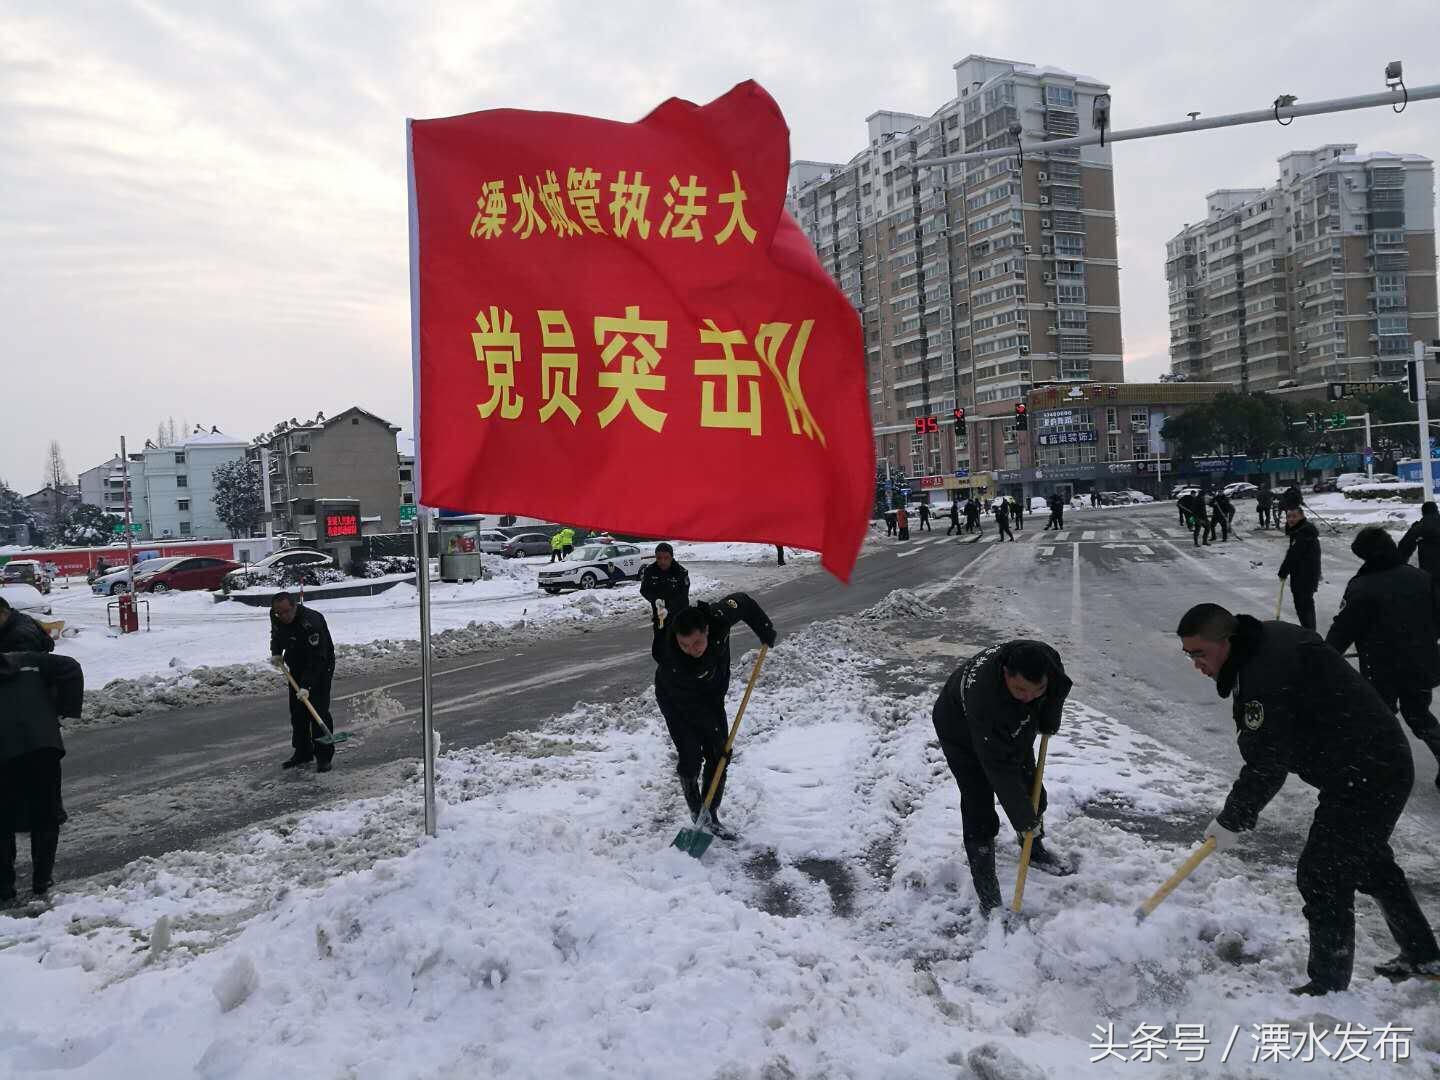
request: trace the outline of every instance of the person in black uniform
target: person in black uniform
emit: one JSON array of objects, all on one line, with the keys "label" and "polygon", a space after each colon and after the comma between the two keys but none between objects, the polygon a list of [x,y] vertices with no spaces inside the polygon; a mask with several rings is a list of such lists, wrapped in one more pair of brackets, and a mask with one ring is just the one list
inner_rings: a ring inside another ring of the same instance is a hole
[{"label": "person in black uniform", "polygon": [[1433,582],[1440,586],[1440,509],[1434,501],[1427,501],[1422,506],[1420,519],[1408,529],[1399,543],[1398,550],[1400,561],[1405,563],[1418,551],[1418,567],[1429,574]]},{"label": "person in black uniform", "polygon": [[54,642],[36,620],[27,614],[13,609],[4,597],[0,597],[0,652],[51,652],[54,648]]},{"label": "person in black uniform", "polygon": [[960,790],[963,842],[981,910],[986,914],[1001,903],[993,844],[1001,826],[994,805],[997,799],[1020,839],[1032,828],[1037,830],[1031,853],[1032,867],[1061,877],[1073,873],[1073,865],[1041,843],[1046,795],[1042,788],[1038,814],[1031,803],[1035,767],[1034,746],[1037,735],[1057,733],[1064,704],[1072,685],[1055,650],[1043,642],[1020,639],[986,649],[961,665],[948,679],[931,712],[939,744]]},{"label": "person in black uniform", "polygon": [[52,886],[60,826],[64,819],[61,797],[61,759],[65,753],[59,722],[61,717],[81,717],[84,685],[82,668],[73,658],[41,652],[0,652],[0,906],[15,902],[16,833],[26,828],[30,832],[33,896],[43,898]]},{"label": "person in black uniform", "polygon": [[959,505],[958,496],[952,503],[949,512],[949,518],[950,524],[947,530],[946,536],[960,533]]},{"label": "person in black uniform", "polygon": [[689,594],[690,582],[688,572],[674,559],[673,548],[668,542],[656,545],[654,562],[646,566],[641,576],[640,594],[650,603],[652,610],[652,626],[657,636],[661,631],[668,614],[678,612],[689,606]]},{"label": "person in black uniform", "polygon": [[1262,485],[1257,492],[1256,499],[1256,509],[1259,528],[1264,529],[1269,528],[1271,508],[1273,501],[1273,494],[1267,485]]},{"label": "person in black uniform", "polygon": [[1018,498],[1012,498],[1011,500],[1014,523],[1017,530],[1023,531],[1024,504],[1025,500],[1023,496]]},{"label": "person in black uniform", "polygon": [[894,509],[887,509],[884,514],[887,530],[886,535],[889,536],[897,535],[896,513]]},{"label": "person in black uniform", "polygon": [[1308,981],[1291,993],[1318,996],[1349,987],[1354,961],[1354,895],[1357,890],[1375,898],[1401,953],[1374,970],[1389,979],[1440,971],[1440,947],[1388,843],[1411,790],[1414,774],[1409,744],[1394,715],[1363,677],[1312,631],[1279,621],[1263,622],[1209,603],[1190,608],[1177,628],[1183,650],[1200,672],[1216,680],[1220,697],[1230,696],[1243,765],[1221,811],[1204,833],[1220,852],[1232,848],[1241,832],[1255,829],[1259,815],[1293,773],[1319,791],[1318,807],[1295,874],[1310,932]]},{"label": "person in black uniform", "polygon": [[983,534],[983,526],[981,522],[981,509],[977,500],[972,495],[967,501],[965,508],[966,522],[966,533],[977,531]]},{"label": "person in black uniform", "polygon": [[1207,517],[1203,494],[1192,492],[1183,495],[1176,501],[1183,520],[1191,531],[1194,546],[1201,546],[1203,541],[1206,546],[1210,543],[1208,529],[1205,524]]},{"label": "person in black uniform", "polygon": [[[335,665],[335,651],[325,618],[315,609],[297,606],[288,592],[280,592],[271,601],[271,663],[277,667],[286,664],[300,689],[299,695],[292,687],[288,691],[289,710],[292,729],[293,755],[281,765],[287,769],[316,761],[316,773],[330,772],[334,753],[333,744],[314,741],[320,736],[333,733],[334,725],[329,706]],[[324,722],[326,731],[320,731],[305,704],[307,699]]]},{"label": "person in black uniform", "polygon": [[1215,493],[1211,501],[1212,514],[1209,529],[1209,535],[1213,540],[1218,525],[1222,541],[1227,543],[1230,538],[1231,522],[1235,513],[1234,505],[1222,490]]},{"label": "person in black uniform", "polygon": [[930,524],[930,509],[928,503],[922,502],[919,507],[919,517],[920,519],[918,531],[933,531]]},{"label": "person in black uniform", "polygon": [[1431,711],[1432,689],[1440,683],[1440,647],[1435,643],[1440,626],[1440,608],[1428,574],[1403,562],[1393,539],[1381,525],[1361,528],[1352,544],[1352,552],[1363,560],[1362,567],[1347,585],[1342,606],[1326,636],[1326,642],[1343,655],[1352,643],[1357,644],[1361,671],[1393,713],[1398,703],[1399,712],[1414,733],[1440,761],[1440,724]]},{"label": "person in black uniform", "polygon": [[1010,527],[1010,508],[1008,499],[1002,496],[996,500],[993,506],[993,510],[999,534],[999,539],[1002,543],[1007,537],[1014,543],[1015,539]]},{"label": "person in black uniform", "polygon": [[1288,580],[1297,617],[1302,626],[1310,630],[1316,630],[1316,617],[1314,597],[1321,579],[1321,555],[1318,530],[1306,517],[1297,491],[1293,497],[1288,489],[1282,499],[1282,506],[1285,512],[1285,530],[1289,540],[1289,548],[1278,572],[1280,580]]},{"label": "person in black uniform", "polygon": [[[655,680],[656,699],[677,753],[677,771],[691,816],[697,815],[723,755],[728,732],[725,701],[730,679],[730,632],[737,622],[744,621],[764,645],[774,646],[778,635],[769,618],[749,595],[736,592],[715,603],[703,602],[671,614],[664,631],[654,637],[651,654],[657,665]],[[733,838],[717,818],[726,779],[723,775],[710,807],[711,825],[716,836]]]}]

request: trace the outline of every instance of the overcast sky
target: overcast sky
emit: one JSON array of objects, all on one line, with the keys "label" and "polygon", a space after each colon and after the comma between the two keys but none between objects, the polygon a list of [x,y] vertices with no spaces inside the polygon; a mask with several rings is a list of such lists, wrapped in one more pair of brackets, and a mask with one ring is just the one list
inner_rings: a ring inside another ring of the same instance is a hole
[{"label": "overcast sky", "polygon": [[[1440,5],[1431,0],[1309,4],[981,2],[560,4],[529,0],[453,4],[106,2],[0,5],[0,313],[5,435],[0,444],[0,476],[26,493],[40,486],[47,440],[59,439],[72,473],[105,460],[125,433],[139,443],[166,417],[248,437],[284,418],[360,405],[408,428],[411,410],[404,119],[514,106],[636,120],[669,95],[706,102],[744,78],[757,78],[782,105],[792,132],[792,158],[845,161],[863,145],[866,115],[882,107],[928,114],[955,95],[952,63],[971,52],[1069,68],[1110,82],[1117,128],[1262,107],[1283,91],[1307,101],[1382,90],[1384,63],[1400,57],[1412,87],[1440,82]],[[1203,195],[1216,188],[1272,184],[1280,152],[1334,141],[1440,157],[1440,102],[1420,102],[1398,117],[1385,109],[1119,145],[1115,157],[1127,379],[1151,379],[1168,368],[1163,242],[1203,212]]]}]

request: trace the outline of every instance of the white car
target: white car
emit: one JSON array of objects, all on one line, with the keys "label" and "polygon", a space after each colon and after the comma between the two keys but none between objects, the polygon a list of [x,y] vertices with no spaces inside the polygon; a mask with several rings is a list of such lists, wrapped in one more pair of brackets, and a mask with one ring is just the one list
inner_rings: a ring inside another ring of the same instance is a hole
[{"label": "white car", "polygon": [[[110,571],[95,580],[91,585],[91,592],[97,595],[114,596],[128,591],[129,579],[127,568],[121,567]],[[134,576],[137,582],[148,575],[173,566],[182,560],[177,557],[144,560],[134,566]]]},{"label": "white car", "polygon": [[1351,486],[1372,482],[1369,476],[1365,473],[1352,473],[1342,473],[1335,478],[1335,486],[1337,491],[1342,491]]},{"label": "white car", "polygon": [[238,575],[244,575],[254,571],[278,571],[288,568],[304,566],[320,567],[333,565],[332,558],[322,552],[309,549],[293,548],[274,552],[248,566],[227,575],[227,583]]},{"label": "white car", "polygon": [[51,614],[51,607],[49,599],[33,586],[28,584],[0,584],[0,597],[3,597],[12,609],[34,616]]},{"label": "white car", "polygon": [[1154,497],[1146,493],[1133,489],[1124,489],[1124,493],[1130,496],[1131,502],[1137,504],[1154,502]]},{"label": "white car", "polygon": [[537,584],[545,593],[556,594],[565,589],[593,589],[600,586],[612,586],[624,580],[638,580],[646,562],[653,560],[653,554],[648,556],[637,546],[625,544],[588,544],[576,548],[563,563],[551,564],[538,572]]}]

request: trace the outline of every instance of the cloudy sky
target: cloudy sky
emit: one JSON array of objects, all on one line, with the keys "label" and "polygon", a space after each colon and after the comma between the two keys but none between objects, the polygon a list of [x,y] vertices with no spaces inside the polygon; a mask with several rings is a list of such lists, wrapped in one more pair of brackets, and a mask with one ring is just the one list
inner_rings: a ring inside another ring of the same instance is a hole
[{"label": "cloudy sky", "polygon": [[[27,493],[40,485],[46,444],[58,438],[73,472],[107,458],[123,433],[140,442],[168,417],[248,437],[282,419],[358,404],[406,426],[411,412],[404,120],[505,106],[637,119],[669,95],[707,102],[744,78],[758,78],[785,109],[795,158],[846,160],[863,144],[865,115],[883,107],[928,114],[955,94],[952,63],[971,52],[1067,67],[1111,82],[1118,128],[1266,106],[1281,91],[1308,101],[1382,90],[1384,63],[1401,57],[1411,86],[1440,83],[1440,6],[1432,0],[1295,4],[1110,2],[851,2],[594,4],[499,0],[446,4],[361,2],[205,3],[0,3],[0,351],[6,433],[0,444],[0,476]],[[1148,379],[1167,369],[1163,241],[1203,212],[1203,195],[1214,188],[1271,184],[1280,152],[1334,141],[1440,156],[1440,102],[1421,102],[1399,116],[1380,110],[1120,145],[1115,151],[1127,378]]]}]

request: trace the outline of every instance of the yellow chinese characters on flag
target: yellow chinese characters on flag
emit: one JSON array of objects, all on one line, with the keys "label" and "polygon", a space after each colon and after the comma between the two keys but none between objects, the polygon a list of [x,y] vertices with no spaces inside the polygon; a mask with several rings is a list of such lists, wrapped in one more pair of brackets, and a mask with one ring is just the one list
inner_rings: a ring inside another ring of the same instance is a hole
[{"label": "yellow chinese characters on flag", "polygon": [[507,512],[670,539],[744,540],[820,550],[827,569],[847,580],[865,530],[873,489],[873,451],[861,332],[856,315],[783,207],[789,159],[788,133],[777,105],[759,85],[747,81],[705,107],[670,99],[637,124],[507,109],[410,123],[419,496],[425,505],[478,512]]}]

